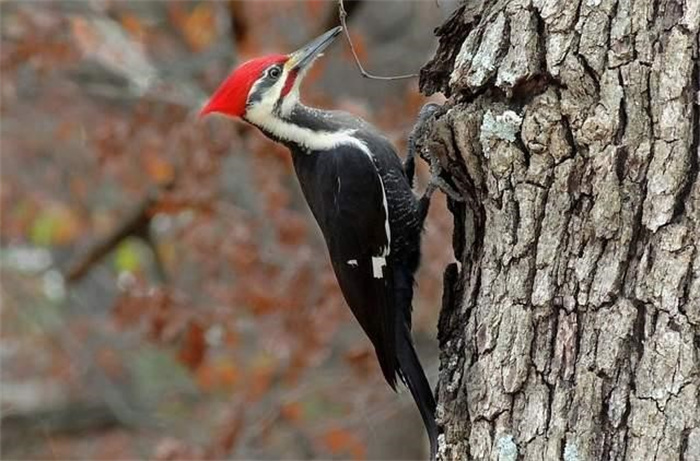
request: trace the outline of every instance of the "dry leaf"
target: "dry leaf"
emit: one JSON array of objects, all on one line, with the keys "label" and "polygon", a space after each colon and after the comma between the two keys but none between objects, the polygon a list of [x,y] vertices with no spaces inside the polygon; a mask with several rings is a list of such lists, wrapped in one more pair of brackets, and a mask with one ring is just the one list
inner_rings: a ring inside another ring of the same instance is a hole
[{"label": "dry leaf", "polygon": [[170,11],[171,19],[180,30],[185,41],[192,50],[196,52],[202,51],[211,45],[217,38],[216,18],[214,9],[215,5],[210,2],[202,2],[197,4],[190,12],[186,11],[184,5],[177,2],[171,5]]},{"label": "dry leaf", "polygon": [[195,370],[201,365],[205,355],[207,347],[205,339],[205,329],[197,322],[193,321],[189,323],[186,331],[184,341],[178,354],[178,360],[191,370]]},{"label": "dry leaf", "polygon": [[348,430],[336,428],[327,431],[322,438],[324,444],[331,453],[336,454],[349,454],[355,460],[362,460],[366,458],[366,447],[360,438]]},{"label": "dry leaf", "polygon": [[145,168],[148,175],[156,184],[168,184],[174,179],[175,171],[173,166],[171,163],[157,155],[150,154],[144,157]]}]

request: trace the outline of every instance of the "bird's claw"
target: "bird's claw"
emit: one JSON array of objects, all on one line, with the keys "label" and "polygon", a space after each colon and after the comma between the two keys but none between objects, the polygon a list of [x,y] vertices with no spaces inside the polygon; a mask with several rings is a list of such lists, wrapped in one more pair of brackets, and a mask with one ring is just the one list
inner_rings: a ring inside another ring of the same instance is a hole
[{"label": "bird's claw", "polygon": [[436,103],[426,103],[419,112],[418,119],[415,126],[414,131],[418,127],[420,127],[426,122],[429,117],[439,110],[441,106]]},{"label": "bird's claw", "polygon": [[[454,201],[463,202],[464,198],[441,176],[443,169],[438,160],[431,155],[423,157],[431,164],[429,168],[431,177],[425,190],[419,201],[418,210],[420,218],[420,222],[424,223],[428,213],[432,196],[436,189],[440,189],[447,196]],[[408,143],[408,154],[404,166],[404,171],[412,187],[415,168],[415,157],[420,148],[416,145],[418,140],[422,137],[430,119],[441,107],[438,104],[432,103],[427,103],[421,108],[415,124],[409,136]]]},{"label": "bird's claw", "polygon": [[440,189],[444,194],[454,201],[459,202],[464,202],[465,200],[456,189],[452,186],[440,176],[439,172],[435,173],[431,171],[431,178],[429,182],[424,195],[430,198],[436,189]]},{"label": "bird's claw", "polygon": [[465,201],[461,194],[450,184],[446,180],[442,178],[443,169],[438,160],[431,157],[430,160],[430,179],[423,195],[428,201],[436,190],[439,189],[447,196],[454,201],[459,202]]},{"label": "bird's claw", "polygon": [[404,163],[404,171],[412,187],[415,170],[415,159],[419,149],[416,143],[422,134],[431,116],[439,110],[441,106],[435,103],[428,103],[423,106],[419,112],[416,123],[414,125],[408,138],[408,150],[406,159]]},{"label": "bird's claw", "polygon": [[431,116],[439,110],[441,106],[435,103],[426,103],[420,110],[415,124],[409,136],[408,145],[410,155],[414,157],[418,149],[417,150],[416,142],[426,127],[427,123]]}]

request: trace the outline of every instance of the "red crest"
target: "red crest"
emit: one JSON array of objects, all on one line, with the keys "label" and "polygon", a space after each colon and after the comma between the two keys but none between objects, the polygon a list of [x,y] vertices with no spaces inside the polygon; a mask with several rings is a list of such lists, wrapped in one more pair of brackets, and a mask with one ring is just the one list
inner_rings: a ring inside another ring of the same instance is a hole
[{"label": "red crest", "polygon": [[245,107],[249,92],[253,84],[261,75],[264,70],[272,64],[277,63],[282,64],[289,58],[285,55],[271,55],[247,61],[234,70],[218,88],[200,112],[200,116],[215,112],[233,116],[242,117],[245,113]]}]

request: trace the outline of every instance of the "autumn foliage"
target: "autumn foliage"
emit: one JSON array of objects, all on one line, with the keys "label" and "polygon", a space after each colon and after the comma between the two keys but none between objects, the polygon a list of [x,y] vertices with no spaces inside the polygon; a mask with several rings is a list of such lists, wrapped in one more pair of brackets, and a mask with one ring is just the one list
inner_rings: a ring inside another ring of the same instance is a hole
[{"label": "autumn foliage", "polygon": [[[203,459],[274,457],[368,458],[368,433],[380,433],[381,421],[401,406],[380,377],[372,348],[353,321],[341,297],[321,239],[298,190],[288,153],[245,125],[221,118],[200,122],[194,114],[235,62],[272,50],[287,51],[318,32],[315,26],[334,13],[334,3],[313,0],[304,2],[2,2],[1,96],[2,100],[2,173],[0,185],[2,261],[2,339],[2,367],[3,455],[15,458],[110,458]],[[416,95],[415,84],[394,83],[383,100],[371,103],[343,92],[333,75],[360,80],[344,47],[340,44],[316,67],[306,86],[309,102],[358,112],[386,130],[400,149],[423,100]],[[449,223],[439,198],[431,215],[415,309],[417,330],[432,334],[440,293],[441,266],[449,252]],[[136,220],[94,261],[84,258],[132,219]],[[359,33],[356,45],[363,59],[372,59],[370,39]]]}]

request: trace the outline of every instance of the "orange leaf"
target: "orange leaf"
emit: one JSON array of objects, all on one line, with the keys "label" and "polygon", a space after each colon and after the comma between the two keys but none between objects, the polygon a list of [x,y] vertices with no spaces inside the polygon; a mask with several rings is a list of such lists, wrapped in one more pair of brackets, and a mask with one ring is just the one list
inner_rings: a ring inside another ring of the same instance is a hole
[{"label": "orange leaf", "polygon": [[120,17],[120,22],[122,26],[134,39],[141,40],[145,33],[145,26],[137,16],[131,13],[123,13]]},{"label": "orange leaf", "polygon": [[221,386],[225,388],[229,388],[233,387],[236,383],[238,379],[238,373],[235,367],[231,363],[222,364],[219,368],[219,379]]},{"label": "orange leaf", "polygon": [[322,438],[324,444],[331,453],[336,454],[350,454],[354,460],[361,460],[366,458],[366,448],[360,439],[354,434],[347,430],[335,428],[327,431]]},{"label": "orange leaf", "polygon": [[195,6],[191,12],[185,11],[183,7],[179,5],[170,7],[169,11],[172,22],[179,28],[185,41],[194,52],[202,51],[213,43],[216,38],[217,33],[216,20],[212,4],[208,2],[201,2]]},{"label": "orange leaf", "polygon": [[273,371],[271,367],[267,366],[260,366],[253,370],[249,379],[248,396],[249,401],[256,401],[262,397],[268,390],[272,382],[272,375]]},{"label": "orange leaf", "polygon": [[198,368],[196,374],[196,380],[199,388],[205,391],[211,391],[215,389],[216,385],[216,371],[214,367],[204,364]]},{"label": "orange leaf", "polygon": [[64,245],[73,242],[80,234],[82,228],[82,224],[75,211],[67,207],[62,206],[57,208],[58,224],[55,231],[54,239],[54,243],[58,245]]},{"label": "orange leaf", "polygon": [[249,306],[256,315],[262,315],[269,314],[278,309],[280,305],[280,301],[276,295],[270,292],[269,288],[263,285],[251,285],[246,288],[243,295],[244,302]]},{"label": "orange leaf", "polygon": [[201,364],[205,355],[207,345],[206,345],[204,328],[198,322],[190,322],[190,323],[186,332],[184,341],[178,355],[178,360],[191,370],[196,370]]},{"label": "orange leaf", "polygon": [[175,172],[173,166],[169,162],[155,154],[151,154],[144,157],[146,172],[157,184],[166,184],[172,181]]},{"label": "orange leaf", "polygon": [[291,422],[297,422],[301,421],[303,413],[302,405],[298,402],[289,402],[281,406],[280,411],[282,417]]},{"label": "orange leaf", "polygon": [[213,365],[202,364],[196,371],[196,379],[199,387],[205,391],[215,391],[213,390],[229,391],[234,388],[238,380],[239,374],[237,368],[229,359],[220,361]]}]

